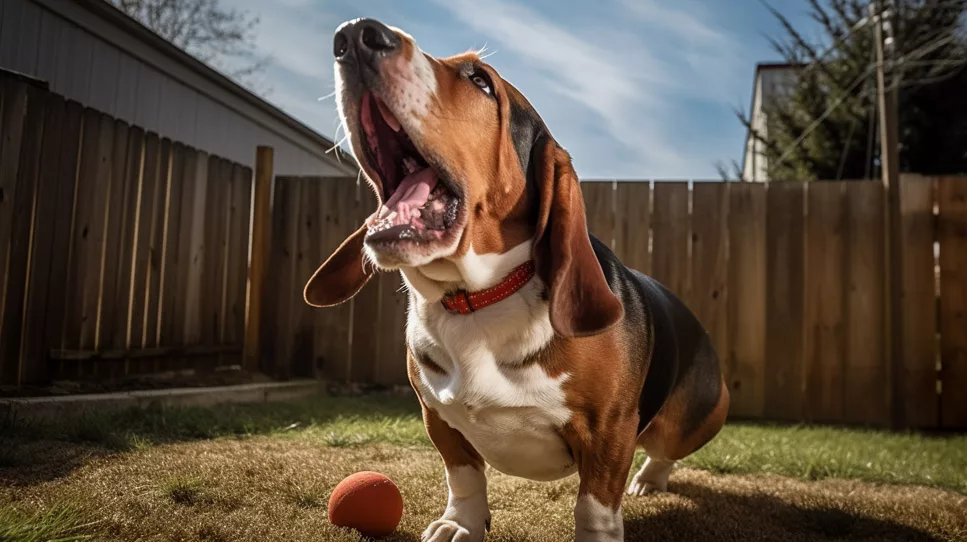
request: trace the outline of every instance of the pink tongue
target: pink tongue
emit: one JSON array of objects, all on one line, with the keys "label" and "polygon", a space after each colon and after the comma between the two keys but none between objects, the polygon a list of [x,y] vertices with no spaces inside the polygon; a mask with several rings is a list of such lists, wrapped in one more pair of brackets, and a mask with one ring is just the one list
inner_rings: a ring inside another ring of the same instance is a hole
[{"label": "pink tongue", "polygon": [[438,182],[438,177],[432,167],[428,167],[409,175],[403,179],[397,189],[379,212],[379,217],[382,218],[390,213],[392,209],[403,206],[412,209],[417,209],[426,204],[430,194]]}]

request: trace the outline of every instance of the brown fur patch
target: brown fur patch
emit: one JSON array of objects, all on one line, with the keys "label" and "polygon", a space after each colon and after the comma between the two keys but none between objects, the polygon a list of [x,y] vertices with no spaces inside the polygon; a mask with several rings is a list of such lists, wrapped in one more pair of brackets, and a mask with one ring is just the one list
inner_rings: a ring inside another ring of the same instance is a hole
[{"label": "brown fur patch", "polygon": [[571,339],[557,337],[541,355],[539,361],[550,377],[555,378],[566,372],[570,375],[563,387],[567,405],[573,416],[562,431],[562,436],[567,442],[578,465],[581,482],[580,493],[589,493],[603,504],[615,508],[620,504],[634,453],[638,419],[636,396],[645,376],[629,370],[628,350],[623,345],[624,341],[622,328],[613,328],[609,331],[593,336]]},{"label": "brown fur patch", "polygon": [[[529,239],[534,233],[527,216],[526,179],[520,167],[510,134],[509,122],[511,102],[522,96],[474,53],[466,53],[448,58],[431,60],[437,82],[436,98],[428,114],[421,123],[420,143],[422,148],[431,149],[436,157],[463,188],[468,221],[455,256],[466,254],[472,244],[476,253],[501,253]],[[489,96],[464,76],[471,67],[488,75],[493,85],[493,97]]]},{"label": "brown fur patch", "polygon": [[673,393],[668,401],[638,438],[638,442],[651,457],[670,460],[680,460],[697,451],[716,435],[724,424],[728,413],[729,397],[727,386],[723,383],[717,405],[696,430],[684,435],[681,428],[684,424],[683,420],[687,417],[688,399],[684,393]]}]

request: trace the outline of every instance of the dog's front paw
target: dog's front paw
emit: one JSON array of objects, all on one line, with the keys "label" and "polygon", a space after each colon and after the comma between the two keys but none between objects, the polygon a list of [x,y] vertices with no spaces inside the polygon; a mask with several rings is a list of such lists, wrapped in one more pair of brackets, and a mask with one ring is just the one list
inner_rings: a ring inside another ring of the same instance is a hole
[{"label": "dog's front paw", "polygon": [[456,521],[442,518],[433,522],[429,526],[424,532],[421,539],[422,542],[483,542],[485,530],[489,530],[489,519],[482,524],[474,527],[462,525]]}]

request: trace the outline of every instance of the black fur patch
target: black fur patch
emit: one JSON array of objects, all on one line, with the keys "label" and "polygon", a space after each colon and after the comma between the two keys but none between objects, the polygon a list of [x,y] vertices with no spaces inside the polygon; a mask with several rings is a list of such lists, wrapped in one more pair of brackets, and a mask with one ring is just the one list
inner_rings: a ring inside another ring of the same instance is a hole
[{"label": "black fur patch", "polygon": [[716,406],[721,393],[721,384],[718,360],[706,332],[684,303],[656,280],[623,265],[609,248],[592,235],[592,246],[611,289],[621,300],[625,310],[624,325],[628,327],[631,344],[627,345],[633,354],[633,370],[646,373],[638,403],[639,419],[638,433],[642,431],[661,409],[670,395],[678,388],[687,388],[686,408],[679,421],[683,434],[688,435],[697,430]]},{"label": "black fur patch", "polygon": [[510,100],[510,112],[509,127],[511,138],[517,153],[522,172],[528,177],[532,150],[539,137],[544,131],[544,125],[542,120],[534,109],[526,104],[522,104],[514,100]]}]

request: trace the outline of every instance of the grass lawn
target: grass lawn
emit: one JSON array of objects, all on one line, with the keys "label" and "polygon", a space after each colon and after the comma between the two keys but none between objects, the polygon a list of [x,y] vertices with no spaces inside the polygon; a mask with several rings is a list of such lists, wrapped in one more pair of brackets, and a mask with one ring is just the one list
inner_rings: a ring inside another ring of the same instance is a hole
[{"label": "grass lawn", "polygon": [[[147,540],[256,541],[359,540],[355,534],[336,529],[327,523],[326,508],[329,492],[343,477],[358,470],[377,470],[395,479],[404,494],[404,522],[392,540],[417,540],[424,527],[441,513],[447,498],[442,462],[425,436],[415,397],[320,397],[295,403],[140,411],[33,426],[5,423],[0,433],[0,541]],[[833,428],[730,423],[721,435],[672,474],[669,494],[624,499],[626,540],[967,540],[967,436],[940,437]],[[555,542],[572,538],[577,476],[549,484],[527,481],[488,471],[493,528],[487,540]]]}]

